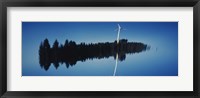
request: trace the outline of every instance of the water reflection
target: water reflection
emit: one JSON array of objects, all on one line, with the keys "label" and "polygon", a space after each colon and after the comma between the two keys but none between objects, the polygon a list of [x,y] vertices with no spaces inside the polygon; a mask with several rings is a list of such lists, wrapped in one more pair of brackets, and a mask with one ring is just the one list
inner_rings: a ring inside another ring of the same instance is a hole
[{"label": "water reflection", "polygon": [[[71,65],[72,66],[76,65],[77,61],[80,61],[85,62],[86,60],[101,59],[112,57],[116,60],[116,64],[118,60],[120,61],[124,61],[126,58],[126,54],[140,53],[141,52],[150,49],[150,47],[140,42],[128,42],[128,40],[126,39],[121,39],[117,44],[117,41],[112,42],[98,43],[94,43],[86,44],[84,43],[76,44],[76,42],[66,40],[64,45],[60,44],[59,46],[59,43],[56,39],[52,47],[50,45],[48,39],[46,39],[42,42],[41,42],[39,50],[39,61],[41,68],[43,68],[47,71],[52,63],[56,69],[60,66],[59,63],[63,64],[64,62],[66,66],[68,69]],[[116,69],[117,66],[115,66],[115,68]],[[115,71],[114,73],[115,75],[116,70]]]}]

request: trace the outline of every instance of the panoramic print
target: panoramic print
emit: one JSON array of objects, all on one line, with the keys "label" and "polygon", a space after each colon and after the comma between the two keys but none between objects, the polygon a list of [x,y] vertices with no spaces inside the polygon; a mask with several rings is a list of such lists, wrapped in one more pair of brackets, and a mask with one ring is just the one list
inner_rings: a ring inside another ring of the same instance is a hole
[{"label": "panoramic print", "polygon": [[178,22],[22,22],[22,76],[178,76]]}]

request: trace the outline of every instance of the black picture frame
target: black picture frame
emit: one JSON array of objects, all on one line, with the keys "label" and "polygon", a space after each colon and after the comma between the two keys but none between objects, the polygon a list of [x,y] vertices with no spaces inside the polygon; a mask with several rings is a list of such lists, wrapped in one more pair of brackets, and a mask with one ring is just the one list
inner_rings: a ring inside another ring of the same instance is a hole
[{"label": "black picture frame", "polygon": [[[0,3],[0,38],[0,73],[0,96],[3,98],[33,98],[37,97],[46,98],[62,98],[66,97],[73,98],[80,98],[84,97],[89,98],[97,97],[98,98],[102,97],[109,98],[107,97],[116,98],[199,98],[199,76],[200,72],[199,61],[199,51],[200,47],[199,43],[200,35],[200,0],[95,0],[41,0],[1,0]],[[194,70],[193,68],[194,76],[193,84],[194,90],[192,91],[141,91],[106,91],[65,91],[67,92],[45,91],[41,92],[37,91],[36,92],[32,91],[7,91],[7,37],[7,7],[193,7],[193,42],[193,51]]]}]

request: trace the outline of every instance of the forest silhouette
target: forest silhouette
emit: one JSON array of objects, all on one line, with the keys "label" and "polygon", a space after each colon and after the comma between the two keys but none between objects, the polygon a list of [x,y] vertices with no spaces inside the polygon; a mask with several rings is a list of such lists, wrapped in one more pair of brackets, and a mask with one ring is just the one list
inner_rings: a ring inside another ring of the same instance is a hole
[{"label": "forest silhouette", "polygon": [[56,69],[60,66],[59,63],[61,63],[61,64],[65,63],[66,67],[68,68],[71,66],[75,66],[78,61],[85,62],[86,60],[101,59],[105,58],[114,57],[115,60],[116,58],[116,54],[118,54],[118,60],[121,61],[125,60],[126,58],[126,54],[140,53],[141,52],[150,49],[150,46],[147,46],[147,45],[140,42],[128,42],[128,40],[126,39],[120,39],[118,44],[117,41],[112,42],[98,43],[92,43],[88,44],[84,43],[76,44],[76,42],[74,41],[70,41],[66,40],[64,44],[59,44],[59,43],[56,39],[55,41],[52,46],[52,48],[50,45],[48,39],[44,39],[46,40],[42,41],[39,47],[39,61],[41,68],[43,68],[47,71],[52,63]]}]

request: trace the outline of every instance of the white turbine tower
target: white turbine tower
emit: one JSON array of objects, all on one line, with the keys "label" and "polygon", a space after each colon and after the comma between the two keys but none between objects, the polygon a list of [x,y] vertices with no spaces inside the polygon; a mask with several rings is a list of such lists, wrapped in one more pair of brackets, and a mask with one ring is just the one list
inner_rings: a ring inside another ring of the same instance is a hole
[{"label": "white turbine tower", "polygon": [[119,42],[119,37],[121,29],[121,27],[118,23],[118,30],[117,41],[117,45]]}]

